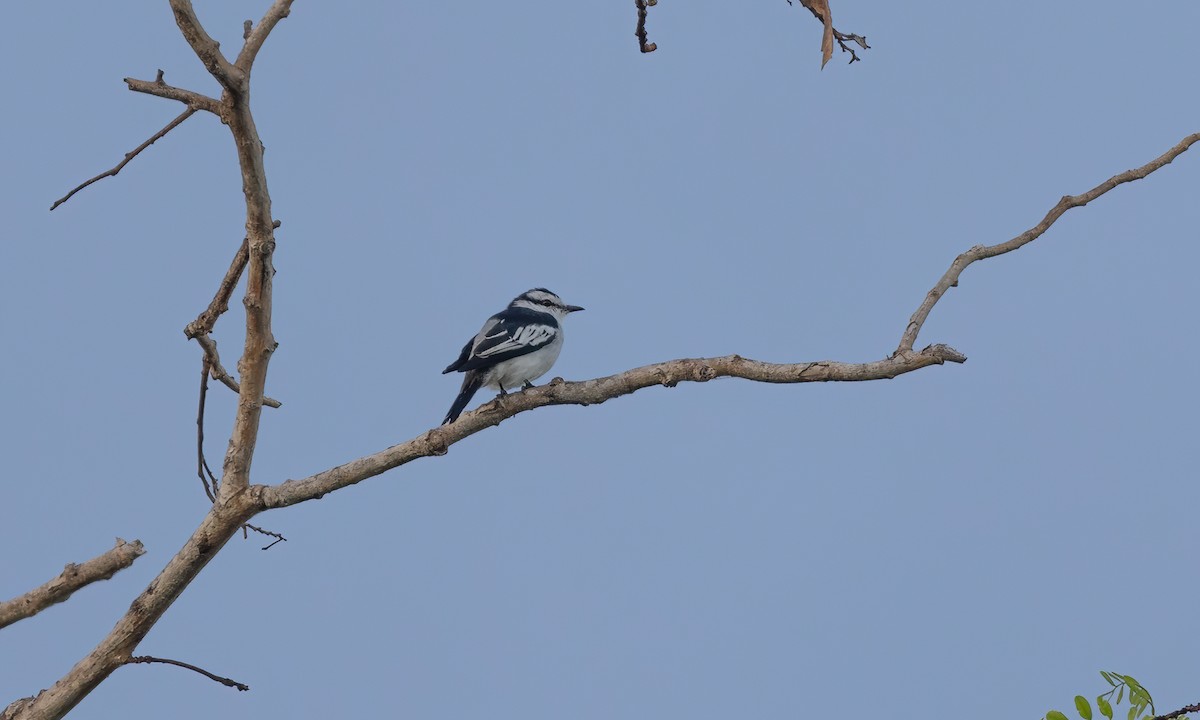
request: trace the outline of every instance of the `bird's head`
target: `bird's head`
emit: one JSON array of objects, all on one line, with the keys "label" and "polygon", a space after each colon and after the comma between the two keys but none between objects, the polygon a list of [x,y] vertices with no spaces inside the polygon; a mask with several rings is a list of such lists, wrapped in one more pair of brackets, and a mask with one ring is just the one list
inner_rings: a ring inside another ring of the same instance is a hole
[{"label": "bird's head", "polygon": [[583,307],[565,304],[559,296],[544,288],[534,288],[518,296],[510,303],[510,307],[519,307],[552,314],[560,320],[570,313],[583,310]]}]

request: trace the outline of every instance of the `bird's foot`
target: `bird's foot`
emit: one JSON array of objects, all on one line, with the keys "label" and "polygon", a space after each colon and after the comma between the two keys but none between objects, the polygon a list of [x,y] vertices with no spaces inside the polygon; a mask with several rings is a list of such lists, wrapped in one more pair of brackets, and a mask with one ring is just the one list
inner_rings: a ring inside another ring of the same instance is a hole
[{"label": "bird's foot", "polygon": [[530,381],[526,380],[523,385],[523,389],[527,390],[535,388],[534,387],[534,386]]}]

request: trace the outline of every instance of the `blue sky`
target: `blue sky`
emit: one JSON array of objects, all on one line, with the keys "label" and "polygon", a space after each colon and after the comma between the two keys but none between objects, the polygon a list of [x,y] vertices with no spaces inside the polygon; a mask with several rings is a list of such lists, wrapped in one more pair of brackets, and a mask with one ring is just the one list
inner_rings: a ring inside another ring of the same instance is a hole
[{"label": "blue sky", "polygon": [[[122,668],[75,710],[76,717],[690,718],[949,715],[1029,719],[1101,688],[1101,667],[1138,675],[1165,710],[1200,700],[1195,652],[1197,463],[1194,299],[1200,162],[1193,151],[1153,176],[1070,213],[1031,247],[972,267],[934,312],[918,343],[948,342],[970,361],[861,385],[767,386],[732,380],[646,391],[599,406],[543,408],[359,486],[257,520],[290,540],[264,554],[259,538],[230,543],[137,650],[186,661],[251,685],[243,694],[163,665]],[[270,39],[254,70],[254,102],[279,229],[270,393],[285,407],[266,411],[252,479],[263,484],[297,478],[413,437],[441,420],[459,380],[438,374],[485,318],[526,288],[545,285],[588,311],[570,319],[556,374],[581,380],[668,358],[736,353],[768,361],[873,360],[889,354],[922,296],[962,249],[1003,241],[1036,223],[1056,200],[1151,159],[1200,126],[1200,98],[1190,89],[1200,4],[1056,1],[1028,13],[977,3],[834,3],[835,25],[871,40],[862,64],[819,66],[819,26],[799,5],[661,1],[648,18],[655,54],[637,53],[633,4],[299,3]],[[0,597],[19,594],[125,536],[149,548],[132,569],[2,633],[0,696],[6,702],[50,685],[100,639],[196,526],[207,504],[193,472],[199,350],[180,331],[207,303],[241,238],[244,219],[236,159],[226,129],[211,117],[194,117],[128,166],[49,214],[47,207],[73,185],[105,169],[181,111],[176,104],[126,91],[128,75],[216,92],[160,2],[116,6],[20,4],[7,8],[4,214],[7,240],[0,244],[0,418],[8,478],[0,514]],[[197,4],[206,27],[231,51],[251,10]],[[208,457],[220,461],[234,398],[218,385],[209,392]],[[231,368],[241,341],[238,304],[214,333]]]}]

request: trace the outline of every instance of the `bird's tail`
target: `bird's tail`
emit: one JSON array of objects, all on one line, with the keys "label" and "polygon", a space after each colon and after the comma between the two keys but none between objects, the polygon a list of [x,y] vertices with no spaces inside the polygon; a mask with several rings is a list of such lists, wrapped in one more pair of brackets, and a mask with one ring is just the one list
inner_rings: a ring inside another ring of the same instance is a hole
[{"label": "bird's tail", "polygon": [[482,385],[482,375],[474,371],[468,371],[465,376],[462,386],[458,395],[454,401],[442,424],[454,423],[477,391]]}]

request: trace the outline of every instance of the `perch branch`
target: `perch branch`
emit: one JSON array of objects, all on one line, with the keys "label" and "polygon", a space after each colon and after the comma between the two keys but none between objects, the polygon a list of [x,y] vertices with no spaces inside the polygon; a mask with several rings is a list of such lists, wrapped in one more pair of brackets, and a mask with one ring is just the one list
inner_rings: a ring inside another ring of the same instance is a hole
[{"label": "perch branch", "polygon": [[71,190],[64,196],[54,202],[50,208],[51,211],[66,202],[77,192],[102,179],[116,176],[131,160],[197,112],[197,107],[191,106],[163,128],[133,150],[125,154],[124,159],[112,168],[83,182]]},{"label": "perch branch", "polygon": [[898,353],[911,350],[932,309],[949,288],[957,286],[959,277],[965,268],[977,261],[994,257],[1014,251],[1037,239],[1069,209],[1086,205],[1119,185],[1141,179],[1170,163],[1200,139],[1200,131],[1187,136],[1173,147],[1158,157],[1142,166],[1121,173],[1110,178],[1083,194],[1063,196],[1037,225],[1005,242],[990,246],[976,245],[958,256],[937,283],[927,294],[924,300],[912,316],[897,348]]},{"label": "perch branch", "polygon": [[135,656],[127,659],[124,664],[140,664],[159,663],[172,665],[190,670],[203,675],[212,680],[228,687],[233,687],[241,691],[249,691],[249,686],[225,677],[219,676],[194,665],[185,662],[169,659],[150,656]]},{"label": "perch branch", "polygon": [[673,387],[681,382],[705,382],[722,377],[733,377],[768,383],[846,382],[888,379],[922,368],[947,362],[963,363],[967,357],[945,345],[934,345],[917,352],[911,352],[868,363],[848,363],[825,361],[789,364],[776,364],[747,359],[736,355],[715,358],[675,360],[644,366],[606,377],[578,382],[565,382],[558,378],[546,385],[501,397],[461,416],[456,422],[436,428],[403,443],[300,480],[290,480],[275,486],[255,486],[265,508],[285,507],[316,498],[420,458],[446,454],[449,446],[515,415],[546,405],[593,405],[655,385]]},{"label": "perch branch", "polygon": [[60,575],[39,587],[13,599],[0,603],[0,629],[36,614],[55,604],[63,602],[79,589],[94,582],[110,579],[115,573],[131,566],[136,559],[145,553],[142,543],[136,540],[130,543],[118,538],[114,547],[106,552],[81,564],[68,564]]}]

